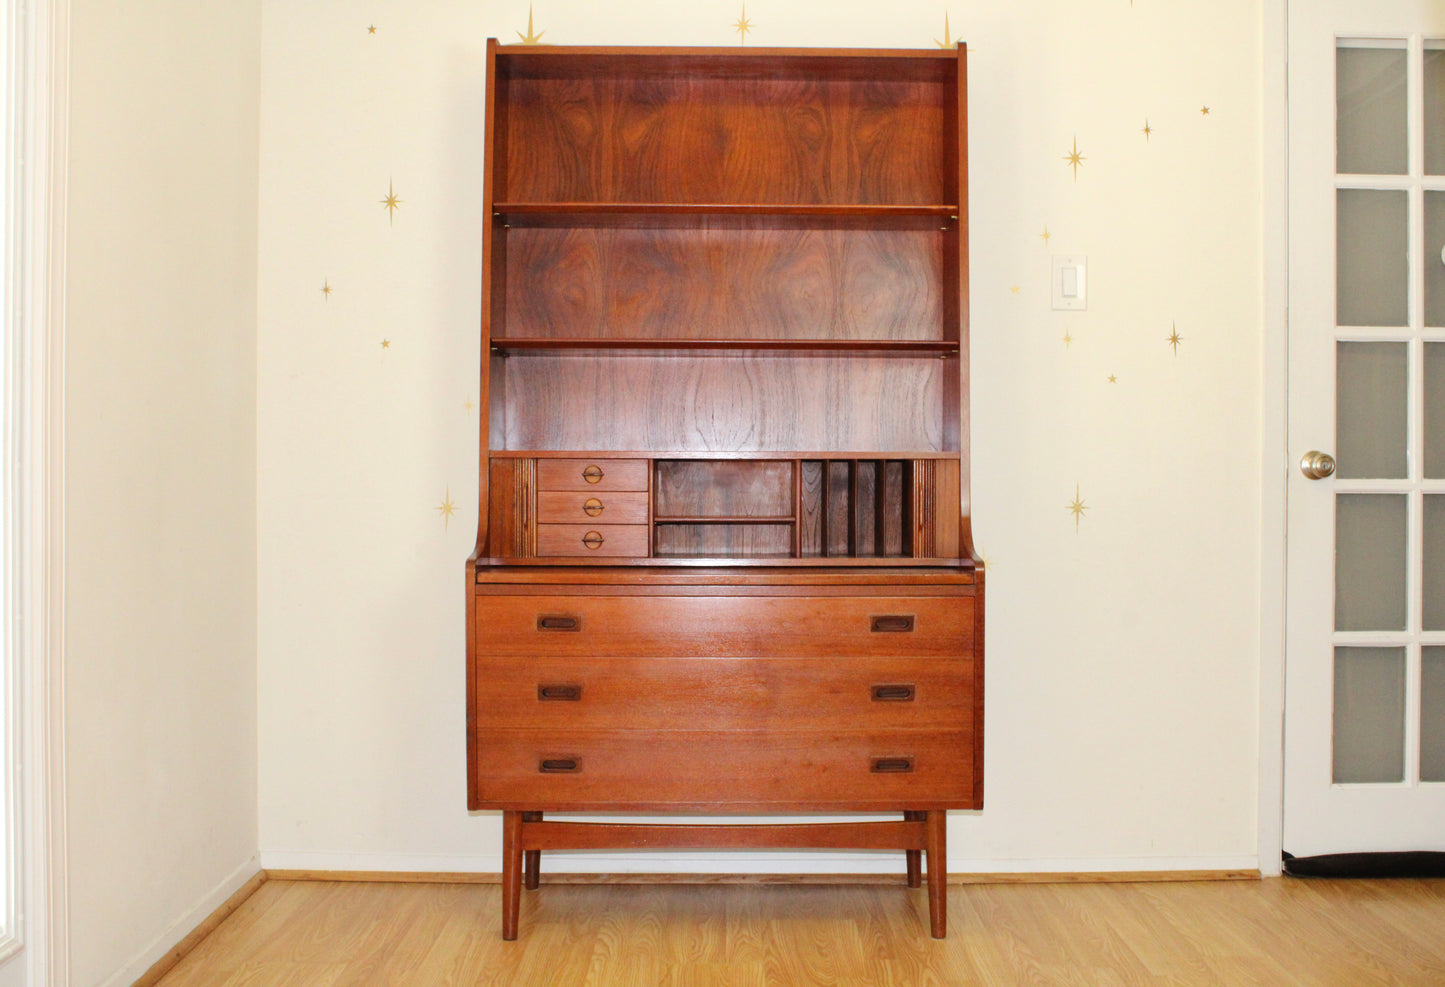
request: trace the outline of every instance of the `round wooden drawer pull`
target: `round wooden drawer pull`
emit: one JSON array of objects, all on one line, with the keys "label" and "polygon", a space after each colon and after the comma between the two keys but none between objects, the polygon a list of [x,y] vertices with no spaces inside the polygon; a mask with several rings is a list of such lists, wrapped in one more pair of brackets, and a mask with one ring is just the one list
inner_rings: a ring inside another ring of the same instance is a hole
[{"label": "round wooden drawer pull", "polygon": [[603,536],[598,532],[594,530],[586,533],[582,539],[582,543],[591,550],[595,550],[603,544],[604,540]]},{"label": "round wooden drawer pull", "polygon": [[582,475],[585,481],[590,484],[595,484],[601,481],[604,476],[604,471],[598,466],[594,464],[588,466],[582,471]]},{"label": "round wooden drawer pull", "polygon": [[588,498],[583,505],[583,509],[586,514],[592,517],[596,517],[602,513],[604,509],[603,503],[598,498]]}]

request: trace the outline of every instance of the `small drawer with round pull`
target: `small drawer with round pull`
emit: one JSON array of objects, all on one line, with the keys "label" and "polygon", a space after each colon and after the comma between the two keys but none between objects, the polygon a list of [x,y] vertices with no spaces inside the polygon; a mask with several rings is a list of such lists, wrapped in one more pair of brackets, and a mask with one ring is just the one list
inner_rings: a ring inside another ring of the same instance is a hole
[{"label": "small drawer with round pull", "polygon": [[585,557],[644,558],[649,554],[649,527],[645,524],[636,525],[635,524],[538,524],[537,553],[539,557]]},{"label": "small drawer with round pull", "polygon": [[649,464],[647,460],[594,458],[590,459],[538,459],[537,464],[537,488],[541,491],[587,491],[593,493],[608,491],[647,492],[648,486]]},{"label": "small drawer with round pull", "polygon": [[562,523],[585,524],[646,524],[648,520],[648,496],[646,492],[573,491],[544,491],[537,493],[537,520],[544,524]]}]

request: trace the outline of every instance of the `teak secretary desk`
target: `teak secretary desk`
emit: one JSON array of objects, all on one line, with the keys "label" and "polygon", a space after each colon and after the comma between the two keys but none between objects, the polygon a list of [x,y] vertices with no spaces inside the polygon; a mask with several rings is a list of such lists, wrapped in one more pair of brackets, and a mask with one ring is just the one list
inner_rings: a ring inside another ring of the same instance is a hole
[{"label": "teak secretary desk", "polygon": [[[468,806],[503,811],[503,938],[516,938],[521,887],[536,888],[541,850],[599,848],[848,848],[905,850],[908,886],[918,887],[926,851],[932,935],[945,935],[945,810],[982,807],[983,581],[969,531],[966,51],[505,47],[488,42],[482,321],[480,520],[476,551],[467,564]],[[618,824],[557,820],[544,813],[577,811],[646,814],[902,813],[879,821],[747,824]]]}]

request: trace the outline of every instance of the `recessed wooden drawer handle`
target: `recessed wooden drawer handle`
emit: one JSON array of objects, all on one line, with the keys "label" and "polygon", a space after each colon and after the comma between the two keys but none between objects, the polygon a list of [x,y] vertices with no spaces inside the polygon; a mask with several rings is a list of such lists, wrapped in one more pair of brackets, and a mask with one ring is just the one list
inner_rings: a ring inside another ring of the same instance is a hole
[{"label": "recessed wooden drawer handle", "polygon": [[598,532],[594,530],[586,532],[582,539],[583,545],[592,550],[599,548],[604,542],[603,536]]},{"label": "recessed wooden drawer handle", "polygon": [[537,686],[537,697],[539,701],[580,701],[582,690],[581,685],[569,684],[542,684]]},{"label": "recessed wooden drawer handle", "polygon": [[915,697],[915,687],[910,684],[889,684],[885,685],[876,685],[871,688],[872,701],[896,701],[900,702],[913,701]]},{"label": "recessed wooden drawer handle", "polygon": [[912,632],[914,628],[914,615],[908,614],[906,615],[874,615],[870,617],[870,631],[876,633],[893,633]]},{"label": "recessed wooden drawer handle", "polygon": [[583,507],[584,512],[591,517],[595,517],[601,514],[604,510],[604,506],[602,502],[596,498],[589,498],[584,502]]},{"label": "recessed wooden drawer handle", "polygon": [[581,763],[579,758],[545,758],[540,760],[538,769],[540,773],[577,773],[581,771]]},{"label": "recessed wooden drawer handle", "polygon": [[595,484],[601,481],[605,474],[599,466],[593,464],[586,467],[582,472],[582,476],[587,483],[591,484]]},{"label": "recessed wooden drawer handle", "polygon": [[537,631],[580,631],[581,625],[581,617],[573,615],[539,615],[537,619]]},{"label": "recessed wooden drawer handle", "polygon": [[872,773],[907,773],[913,771],[913,757],[883,757],[872,759],[871,768]]}]

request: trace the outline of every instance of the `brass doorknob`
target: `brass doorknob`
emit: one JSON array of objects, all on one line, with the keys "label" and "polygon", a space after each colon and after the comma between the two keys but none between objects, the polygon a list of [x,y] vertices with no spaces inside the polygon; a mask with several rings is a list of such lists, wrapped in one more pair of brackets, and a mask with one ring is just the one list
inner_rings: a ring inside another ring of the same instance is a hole
[{"label": "brass doorknob", "polygon": [[1324,452],[1313,450],[1304,455],[1300,462],[1300,470],[1306,478],[1313,480],[1323,479],[1334,474],[1336,467],[1336,463],[1332,456]]}]

